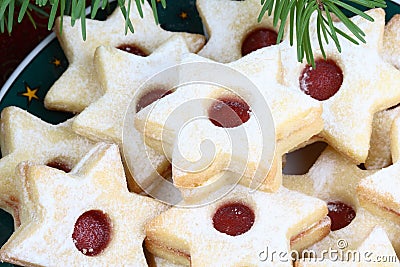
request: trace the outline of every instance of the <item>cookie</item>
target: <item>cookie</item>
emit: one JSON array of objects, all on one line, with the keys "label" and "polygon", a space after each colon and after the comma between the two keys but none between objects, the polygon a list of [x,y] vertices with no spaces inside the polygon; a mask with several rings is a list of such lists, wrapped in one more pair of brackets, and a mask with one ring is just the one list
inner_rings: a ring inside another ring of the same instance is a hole
[{"label": "cookie", "polygon": [[209,39],[204,47],[199,51],[199,55],[213,60],[219,62],[226,63],[234,61],[251,52],[262,47],[274,45],[277,43],[277,32],[279,28],[279,22],[277,27],[273,27],[273,17],[265,14],[260,23],[258,17],[262,8],[259,0],[234,1],[228,0],[198,0],[196,3],[197,8],[208,33]]},{"label": "cookie", "polygon": [[[189,52],[184,39],[180,36],[174,36],[147,57],[143,57],[126,53],[115,48],[102,46],[96,49],[94,64],[99,77],[99,81],[105,93],[102,97],[90,105],[76,117],[73,123],[73,128],[76,132],[93,140],[114,142],[118,144],[122,151],[123,139],[123,133],[125,114],[136,92],[147,79],[164,69],[180,63],[182,55]],[[139,189],[137,183],[142,187],[147,187],[159,174],[163,174],[169,167],[169,161],[162,155],[151,149],[137,144],[139,142],[143,143],[142,137],[132,126],[130,136],[135,140],[129,140],[129,149],[124,150],[126,155],[133,164],[129,166],[131,175],[134,179],[129,179],[130,189],[138,193]],[[163,87],[155,88],[146,95],[142,96],[138,101],[139,109],[152,102],[147,101],[152,97],[160,97],[170,89],[166,83]]]},{"label": "cookie", "polygon": [[225,197],[213,203],[190,209],[173,207],[156,218],[146,225],[146,239],[145,243],[150,252],[162,257],[166,257],[176,263],[194,266],[254,266],[267,265],[273,263],[277,266],[291,266],[290,262],[282,263],[276,260],[265,259],[266,247],[270,251],[286,253],[290,250],[290,239],[309,229],[309,227],[323,219],[327,213],[326,204],[322,201],[286,189],[282,187],[275,193],[267,193],[260,191],[249,192],[248,188],[238,185]]},{"label": "cookie", "polygon": [[[259,181],[255,175],[262,173],[262,190],[276,191],[281,183],[281,161],[282,155],[319,132],[322,128],[321,109],[320,104],[307,98],[299,92],[283,86],[279,83],[280,77],[280,64],[278,48],[258,50],[226,66],[246,75],[259,90],[261,96],[256,96],[245,88],[240,88],[242,95],[248,96],[252,103],[246,99],[223,95],[227,92],[217,86],[195,85],[180,87],[174,92],[164,97],[152,105],[142,110],[137,114],[135,123],[138,130],[144,134],[146,142],[161,153],[169,153],[166,157],[171,157],[173,164],[172,171],[174,184],[178,187],[197,187],[212,183],[209,179],[225,169],[243,176],[241,183],[248,185],[252,183],[252,179]],[[270,108],[275,128],[276,151],[274,158],[263,158],[260,162],[263,148],[261,144],[269,145],[272,137],[268,136],[267,140],[260,140],[267,137],[260,135],[258,122],[256,116],[269,116],[264,109],[268,104]],[[239,107],[236,113],[230,112],[225,113],[214,108],[216,104],[221,102],[228,103],[232,97],[231,105]],[[183,61],[200,63],[212,63],[212,61],[190,53]],[[201,148],[200,144],[206,140],[212,140],[215,151],[215,155],[204,150],[200,153]],[[247,140],[240,139],[236,145],[230,138],[236,137],[241,130],[251,135]],[[262,114],[251,113],[251,106],[263,101]],[[238,115],[244,115],[240,121],[234,122]],[[268,166],[272,163],[271,170],[268,174]],[[248,153],[244,152],[246,148],[252,148]],[[216,119],[221,119],[220,123],[215,123]],[[196,77],[196,73],[188,73]],[[195,118],[210,118],[199,120]],[[232,119],[224,121],[227,117]],[[185,112],[179,111],[184,108]]]},{"label": "cookie", "polygon": [[388,166],[392,164],[392,160],[390,146],[390,137],[391,127],[393,122],[396,117],[400,115],[400,107],[395,107],[390,109],[384,110],[379,112],[374,115],[369,151],[368,156],[364,165],[368,169],[380,169]]},{"label": "cookie", "polygon": [[288,188],[323,200],[328,204],[329,216],[331,219],[331,233],[319,242],[308,248],[320,255],[324,250],[333,249],[338,249],[340,240],[345,240],[346,245],[342,250],[344,252],[357,249],[372,230],[376,226],[383,228],[387,233],[396,251],[400,251],[400,225],[391,222],[379,216],[374,215],[361,206],[356,192],[359,182],[365,177],[375,172],[371,170],[362,170],[355,165],[351,160],[347,159],[330,147],[327,147],[306,175],[298,175],[284,176],[283,185]]},{"label": "cookie", "polygon": [[0,207],[13,215],[16,228],[22,222],[27,215],[20,207],[20,190],[16,181],[15,167],[22,161],[30,160],[39,164],[43,164],[63,170],[67,172],[72,169],[83,156],[93,147],[94,143],[83,137],[79,136],[72,131],[72,119],[66,121],[57,125],[52,125],[17,107],[11,106],[3,109],[1,113],[1,132],[0,139],[2,158],[0,161]]},{"label": "cookie", "polygon": [[[316,70],[307,64],[297,62],[294,49],[284,49],[280,45],[284,70],[284,82],[289,85],[295,86],[297,90],[322,103],[323,109],[324,130],[318,135],[336,149],[350,158],[357,164],[364,163],[368,155],[373,117],[374,113],[391,107],[400,102],[400,71],[385,61],[380,54],[383,44],[383,35],[385,19],[385,12],[381,9],[373,9],[365,12],[375,20],[371,23],[358,15],[350,19],[364,32],[366,44],[355,45],[343,37],[338,36],[343,50],[339,53],[333,41],[324,46],[327,60],[322,59],[322,53],[319,47],[316,31],[310,32],[316,63]],[[335,27],[347,32],[342,22],[334,22]]]},{"label": "cookie", "polygon": [[387,24],[385,27],[383,47],[383,52],[382,52],[385,60],[386,60],[392,64],[398,69],[400,69],[400,46],[399,48],[400,40],[400,31],[399,33],[400,25],[400,14],[395,14]]},{"label": "cookie", "polygon": [[23,223],[0,250],[0,260],[20,265],[31,266],[147,266],[142,246],[145,237],[144,226],[151,219],[165,210],[167,206],[147,197],[128,192],[123,167],[117,146],[99,143],[79,162],[69,174],[56,169],[25,162],[20,165],[22,183],[26,192],[23,202],[31,208],[34,215],[31,219]]},{"label": "cookie", "polygon": [[119,6],[106,21],[86,20],[86,27],[87,37],[86,42],[82,40],[80,23],[78,20],[73,28],[71,25],[71,19],[65,15],[61,34],[60,29],[61,20],[57,18],[54,29],[69,62],[69,67],[50,89],[46,95],[45,100],[45,104],[46,108],[73,112],[80,112],[104,93],[101,88],[96,75],[93,64],[93,57],[96,48],[101,45],[112,46],[128,52],[145,56],[151,53],[165,41],[172,36],[179,35],[185,38],[189,47],[192,52],[196,52],[204,45],[204,36],[196,34],[167,32],[154,23],[154,19],[151,8],[147,1],[143,1],[142,6],[144,17],[143,19],[139,16],[135,2],[132,2],[131,7],[130,19],[135,30],[133,34],[129,31],[125,36],[125,20],[119,8]]},{"label": "cookie", "polygon": [[356,250],[353,250],[351,254],[343,254],[339,249],[337,254],[333,254],[332,259],[312,258],[305,258],[295,262],[295,267],[310,267],[314,266],[317,267],[325,266],[329,267],[340,266],[350,267],[375,266],[400,266],[400,264],[392,245],[385,231],[379,227],[375,227],[372,231]]},{"label": "cookie", "polygon": [[397,117],[392,124],[391,135],[391,148],[393,161],[393,165],[378,171],[361,181],[357,190],[358,195],[363,206],[372,212],[395,222],[400,223],[400,217],[399,219],[400,209],[399,189],[400,181],[398,178],[398,174],[400,170],[400,165],[399,161],[400,157],[400,117]]}]

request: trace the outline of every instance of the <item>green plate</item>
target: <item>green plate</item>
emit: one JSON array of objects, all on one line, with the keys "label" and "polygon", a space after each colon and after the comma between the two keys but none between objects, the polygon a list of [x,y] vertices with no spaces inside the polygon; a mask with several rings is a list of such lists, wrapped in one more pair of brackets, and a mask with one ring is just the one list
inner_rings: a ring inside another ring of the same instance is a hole
[{"label": "green plate", "polygon": [[[36,47],[18,67],[0,91],[0,110],[8,106],[17,106],[22,108],[50,123],[56,124],[66,120],[73,114],[60,112],[50,111],[44,108],[43,100],[47,92],[51,86],[62,74],[68,66],[68,62],[54,33],[50,35]],[[203,33],[203,27],[197,11],[195,7],[195,0],[174,0],[173,2],[169,1],[165,11],[160,5],[158,9],[161,26],[165,29],[172,31],[184,31],[194,33]],[[7,213],[0,209],[0,245],[4,244],[13,231],[13,218]],[[389,1],[386,11],[387,21],[395,14],[400,13],[400,6]],[[25,93],[29,90],[36,90],[35,95],[38,98],[29,98]],[[112,10],[100,12],[97,19],[104,19]],[[5,263],[0,263],[0,267],[13,266],[13,265]]]}]

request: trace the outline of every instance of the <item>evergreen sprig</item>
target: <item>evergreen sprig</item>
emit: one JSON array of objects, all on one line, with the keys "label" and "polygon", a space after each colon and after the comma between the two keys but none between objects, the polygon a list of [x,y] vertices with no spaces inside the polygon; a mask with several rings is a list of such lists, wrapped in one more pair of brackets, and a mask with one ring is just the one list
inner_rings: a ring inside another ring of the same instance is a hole
[{"label": "evergreen sprig", "polygon": [[[5,28],[10,35],[12,31],[15,13],[15,6],[19,5],[18,22],[21,22],[25,15],[29,18],[35,28],[36,28],[36,24],[32,16],[32,11],[35,11],[48,17],[48,30],[52,29],[56,17],[60,16],[62,21],[65,14],[71,16],[71,22],[73,26],[78,19],[81,19],[82,35],[82,39],[86,39],[86,0],[35,0],[34,4],[29,0],[0,0],[0,31],[4,34]],[[134,33],[134,29],[129,18],[129,15],[132,1],[135,1],[140,16],[143,17],[143,13],[142,6],[145,0],[127,0],[127,5],[125,5],[126,0],[118,0],[117,2],[120,9],[126,20],[125,33],[129,30]],[[92,0],[90,14],[91,19],[94,19],[99,9],[106,9],[109,5],[109,0]],[[151,4],[156,24],[159,24],[156,4],[156,0],[151,0]],[[161,0],[161,3],[164,8],[166,7],[166,0]],[[51,10],[49,13],[43,10],[47,7]]]},{"label": "evergreen sprig", "polygon": [[[364,32],[345,15],[342,10],[346,10],[356,15],[359,15],[368,20],[373,22],[373,18],[354,6],[354,4],[367,8],[386,7],[385,0],[260,0],[262,8],[258,18],[260,22],[264,15],[273,16],[273,23],[276,28],[279,22],[278,37],[278,43],[282,40],[287,22],[289,20],[289,33],[291,46],[296,41],[298,61],[302,61],[305,57],[308,63],[315,67],[314,54],[313,56],[310,33],[310,22],[313,14],[317,12],[316,22],[317,36],[319,47],[324,58],[326,58],[324,47],[324,43],[328,44],[330,38],[334,42],[339,52],[341,52],[341,46],[338,37],[340,35],[357,45],[361,42],[365,43]],[[31,0],[0,0],[0,30],[3,34],[6,30],[10,33],[12,32],[16,5],[19,9],[18,16],[18,22],[21,22],[26,15],[36,29],[36,25],[32,15],[32,11],[48,16],[48,27],[49,31],[53,27],[56,16],[60,16],[62,21],[64,15],[70,15],[72,24],[75,24],[76,20],[80,19],[82,28],[82,36],[85,41],[86,37],[86,0],[35,0],[35,4],[31,3]],[[125,33],[129,30],[135,32],[128,15],[131,8],[131,2],[135,1],[140,16],[143,17],[143,13],[142,6],[145,0],[116,0],[126,20]],[[109,5],[108,0],[91,0],[91,5],[90,16],[93,20],[99,9],[106,9]],[[339,19],[350,31],[356,37],[354,38],[344,32],[335,26],[333,22],[333,16]],[[156,24],[159,24],[156,4],[156,0],[150,0]],[[163,7],[166,8],[166,0],[160,0]],[[44,12],[44,7],[49,7],[50,13]],[[294,34],[296,34],[296,40],[294,40]],[[127,5],[124,4],[128,1]]]},{"label": "evergreen sprig", "polygon": [[[302,62],[304,56],[308,63],[315,67],[314,57],[311,42],[310,31],[309,33],[311,17],[314,13],[317,13],[316,24],[318,43],[323,57],[326,58],[324,47],[324,43],[328,44],[330,38],[334,42],[339,52],[341,52],[341,46],[338,37],[339,34],[354,44],[365,43],[364,32],[341,11],[346,10],[355,15],[358,15],[370,21],[374,19],[353,5],[354,4],[368,8],[386,7],[386,0],[348,0],[347,3],[342,0],[261,0],[262,9],[257,20],[261,21],[266,12],[269,16],[273,15],[274,28],[280,23],[278,33],[278,43],[283,39],[285,25],[289,19],[289,28],[290,44],[293,45],[294,41],[294,32],[296,35],[298,61]],[[335,26],[333,22],[333,16],[336,16],[350,31],[356,37],[354,38]]]}]

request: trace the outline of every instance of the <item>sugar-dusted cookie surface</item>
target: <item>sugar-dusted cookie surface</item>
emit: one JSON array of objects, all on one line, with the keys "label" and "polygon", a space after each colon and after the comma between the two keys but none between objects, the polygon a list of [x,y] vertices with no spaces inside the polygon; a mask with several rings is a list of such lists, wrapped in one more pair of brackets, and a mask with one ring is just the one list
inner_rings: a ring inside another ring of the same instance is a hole
[{"label": "sugar-dusted cookie surface", "polygon": [[375,266],[389,267],[400,266],[400,262],[386,233],[381,227],[375,227],[372,231],[356,250],[353,250],[351,254],[338,253],[330,259],[315,258],[301,259],[295,263],[295,267],[333,267],[338,266],[352,267]]},{"label": "sugar-dusted cookie surface", "polygon": [[203,22],[209,34],[209,39],[204,47],[199,51],[199,55],[206,57],[218,62],[228,63],[237,60],[246,54],[258,48],[275,45],[277,41],[277,30],[273,26],[273,18],[266,13],[261,22],[258,22],[258,16],[260,13],[262,6],[258,0],[235,1],[227,0],[198,0],[196,4]]},{"label": "sugar-dusted cookie surface", "polygon": [[357,191],[361,202],[364,207],[377,214],[399,223],[400,221],[400,181],[399,177],[400,169],[400,117],[397,117],[392,124],[391,135],[391,151],[394,164],[377,172],[361,181]]},{"label": "sugar-dusted cookie surface", "polygon": [[398,69],[400,69],[400,14],[395,14],[385,27],[383,49],[383,53],[385,60],[386,60],[392,64]]},{"label": "sugar-dusted cookie surface", "polygon": [[165,210],[166,206],[152,199],[128,192],[123,167],[117,146],[99,143],[74,167],[70,174],[48,167],[24,162],[19,167],[24,175],[21,176],[25,191],[24,203],[33,209],[34,216],[30,220],[23,223],[0,250],[0,260],[26,266],[147,266],[142,246],[145,237],[144,226],[151,219]]},{"label": "sugar-dusted cookie surface", "polygon": [[396,251],[400,251],[400,225],[391,222],[381,217],[372,214],[361,206],[357,197],[356,188],[360,181],[365,177],[375,172],[371,170],[361,170],[352,162],[330,147],[327,147],[306,175],[300,175],[284,176],[283,185],[289,189],[298,191],[314,197],[322,199],[328,203],[329,215],[331,219],[331,233],[319,242],[308,248],[320,254],[325,250],[332,249],[339,249],[339,245],[340,240],[345,240],[346,245],[343,249],[344,252],[350,250],[357,249],[376,225],[385,229]]},{"label": "sugar-dusted cookie surface", "polygon": [[[306,94],[321,102],[323,107],[324,128],[320,135],[323,139],[337,150],[351,158],[358,164],[365,162],[368,154],[373,116],[376,112],[393,106],[400,102],[400,71],[382,59],[380,52],[383,45],[382,43],[385,19],[385,12],[381,9],[373,9],[365,12],[374,19],[374,23],[357,16],[350,19],[364,31],[366,44],[355,45],[342,37],[338,37],[342,47],[342,53],[338,52],[333,41],[324,47],[328,60],[322,60],[322,53],[318,48],[318,40],[315,29],[311,34],[316,62],[316,70],[304,63],[299,64],[294,56],[290,57],[285,56],[284,67],[284,79],[287,84],[295,86]],[[335,27],[345,31],[344,26],[341,22],[335,22]],[[295,53],[292,48],[284,53]]]},{"label": "sugar-dusted cookie surface", "polygon": [[11,106],[3,109],[1,115],[1,128],[0,141],[2,157],[0,161],[0,208],[4,209],[12,214],[14,218],[15,226],[19,225],[26,215],[20,206],[20,189],[16,183],[16,174],[15,169],[18,164],[23,161],[29,160],[39,164],[44,164],[68,171],[93,147],[94,143],[83,137],[79,136],[72,131],[72,119],[57,125],[52,125],[45,122],[24,110],[17,107]]},{"label": "sugar-dusted cookie surface", "polygon": [[[136,92],[145,81],[155,74],[166,68],[179,64],[183,55],[189,52],[184,39],[179,36],[172,37],[147,57],[142,57],[126,53],[111,47],[99,47],[96,51],[94,64],[99,76],[99,81],[105,93],[100,99],[93,103],[77,116],[73,123],[73,129],[80,134],[94,140],[109,141],[118,143],[122,151],[124,121],[126,112]],[[135,131],[131,136],[135,140],[129,140],[130,146],[127,157],[135,163],[130,168],[131,174],[136,181],[142,186],[149,185],[154,177],[165,172],[170,164],[166,158],[152,149],[138,144],[139,142],[144,143],[139,132]],[[152,98],[151,92],[160,97],[170,89],[166,80],[166,84],[149,91],[149,95],[140,97],[145,100]],[[132,189],[136,191],[135,181],[131,180],[129,184]],[[139,98],[138,104],[144,105]],[[146,101],[146,105],[151,103]],[[133,125],[131,130],[134,131]]]},{"label": "sugar-dusted cookie surface", "polygon": [[[233,127],[221,127],[225,122],[221,121],[219,126],[212,121],[224,112],[213,108],[215,101],[228,103],[224,96],[225,92],[220,87],[204,85],[193,85],[182,87],[139,112],[136,116],[136,127],[145,134],[146,140],[156,149],[161,152],[169,153],[173,163],[172,177],[176,186],[181,187],[195,187],[209,183],[209,178],[222,170],[228,170],[241,174],[244,170],[237,166],[246,166],[241,183],[249,185],[256,172],[266,171],[267,177],[263,180],[262,190],[273,191],[278,189],[281,183],[281,155],[292,148],[307,140],[322,129],[321,108],[319,103],[309,99],[300,92],[285,87],[280,84],[280,69],[279,50],[275,48],[258,50],[226,66],[242,73],[256,85],[261,96],[256,96],[245,88],[240,88],[243,95],[249,95],[251,102],[233,98],[232,105],[243,107],[243,110],[235,114],[221,116],[226,119],[242,114],[250,114]],[[274,122],[276,145],[276,156],[272,158],[263,158],[260,163],[260,157],[262,153],[262,138],[266,138],[260,134],[257,116],[267,116],[266,110],[260,114],[252,113],[251,106],[256,106],[256,101],[264,101],[263,110],[269,105]],[[205,140],[211,140],[215,146],[215,156],[211,154],[208,160],[206,153],[201,154],[203,162],[213,162],[210,166],[190,164],[198,161],[200,144]],[[250,135],[247,141],[240,139],[241,143],[231,145],[235,148],[240,147],[240,151],[229,148],[231,142],[230,137],[236,137],[241,129]],[[191,54],[184,58],[184,62],[206,63],[213,62],[197,55]],[[184,112],[179,112],[179,108],[189,104]],[[268,166],[272,163],[272,169],[268,174]],[[244,151],[249,148],[250,154]],[[195,118],[209,118],[200,120]]]},{"label": "sugar-dusted cookie surface", "polygon": [[65,16],[61,35],[59,31],[60,19],[57,19],[55,29],[59,40],[69,62],[69,67],[50,89],[45,98],[45,104],[47,108],[73,112],[80,112],[91,103],[96,100],[103,94],[94,69],[93,62],[94,53],[96,48],[101,45],[119,47],[124,50],[130,50],[130,52],[142,55],[146,55],[152,52],[171,36],[175,35],[179,35],[185,38],[189,47],[192,52],[196,52],[204,45],[204,37],[196,34],[167,32],[154,23],[154,19],[151,8],[147,1],[143,2],[142,7],[144,18],[140,18],[134,0],[132,3],[130,16],[135,33],[128,32],[126,36],[124,31],[125,20],[119,8],[116,9],[113,13],[106,21],[86,20],[86,27],[87,37],[86,41],[82,41],[80,22],[76,22],[74,27],[71,26],[70,18]]},{"label": "sugar-dusted cookie surface", "polygon": [[276,266],[291,266],[291,262],[281,262],[277,259],[265,259],[267,247],[269,252],[274,251],[286,253],[290,250],[290,239],[303,231],[326,216],[327,210],[324,202],[281,187],[276,193],[267,193],[260,191],[249,192],[248,188],[239,185],[222,199],[207,205],[190,209],[174,207],[157,217],[146,225],[146,247],[152,252],[181,264],[196,266],[268,266],[272,263]]},{"label": "sugar-dusted cookie surface", "polygon": [[396,117],[400,115],[400,107],[394,107],[394,108],[381,111],[376,113],[373,120],[369,152],[368,151],[368,156],[364,165],[368,169],[380,169],[388,166],[392,163],[392,159],[390,145],[390,135],[393,121]]}]

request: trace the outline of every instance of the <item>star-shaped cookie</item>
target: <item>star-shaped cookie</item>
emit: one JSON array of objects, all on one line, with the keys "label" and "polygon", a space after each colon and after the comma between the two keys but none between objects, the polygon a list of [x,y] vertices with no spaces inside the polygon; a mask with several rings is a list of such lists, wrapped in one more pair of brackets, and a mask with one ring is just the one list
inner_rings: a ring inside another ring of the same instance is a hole
[{"label": "star-shaped cookie", "polygon": [[[109,141],[117,143],[122,149],[123,137],[123,131],[125,114],[133,97],[142,84],[152,76],[166,68],[173,66],[181,62],[182,55],[189,52],[184,39],[179,36],[173,36],[146,58],[126,53],[112,47],[100,47],[96,50],[94,63],[96,70],[99,75],[99,81],[105,93],[101,98],[93,103],[77,116],[73,123],[73,129],[80,134],[94,140]],[[125,154],[134,164],[130,165],[131,176],[143,187],[147,187],[158,173],[164,173],[169,166],[168,160],[162,155],[152,149],[136,144],[143,141],[138,131],[130,135],[135,140],[129,140],[130,149]],[[166,84],[154,89],[165,93],[170,89]],[[130,188],[137,192],[135,183],[132,179],[130,182]]]},{"label": "star-shaped cookie", "polygon": [[290,239],[299,234],[326,216],[327,210],[324,202],[281,187],[276,193],[268,193],[260,191],[249,192],[248,188],[239,185],[223,198],[207,205],[190,209],[174,207],[157,217],[146,225],[146,247],[155,254],[185,265],[200,266],[268,266],[272,263],[276,266],[291,266],[291,261],[281,262],[276,258],[265,258],[267,252],[278,251],[275,253],[288,253],[290,246]]},{"label": "star-shaped cookie", "polygon": [[[381,9],[373,9],[365,12],[375,20],[371,23],[358,15],[350,19],[364,31],[366,44],[355,45],[343,37],[338,37],[342,47],[342,53],[338,52],[333,41],[324,47],[328,59],[323,61],[315,29],[311,34],[316,62],[316,70],[304,63],[299,64],[294,57],[283,56],[292,59],[283,61],[285,84],[296,86],[299,90],[321,102],[323,106],[324,129],[319,136],[336,149],[354,160],[357,164],[365,162],[368,154],[373,116],[377,112],[393,106],[400,102],[400,71],[385,61],[380,54],[383,45],[382,39],[385,20],[385,12]],[[335,22],[335,26],[341,30],[346,31],[342,22]],[[295,53],[289,49],[286,53]]]},{"label": "star-shaped cookie", "polygon": [[147,266],[142,246],[145,236],[144,227],[146,223],[168,207],[153,199],[128,192],[124,171],[117,145],[99,143],[77,164],[70,174],[45,166],[25,162],[20,165],[21,177],[26,192],[23,202],[31,208],[34,215],[31,219],[22,224],[0,250],[0,260],[20,265],[43,266]]},{"label": "star-shaped cookie", "polygon": [[16,183],[15,167],[22,161],[30,160],[39,164],[45,164],[68,171],[93,147],[94,143],[85,138],[78,135],[73,132],[71,127],[72,123],[72,119],[57,125],[51,125],[32,115],[26,111],[17,107],[11,106],[3,109],[1,115],[1,133],[0,137],[2,157],[0,161],[0,207],[13,215],[16,227],[23,221],[26,214],[20,208],[20,191]]},{"label": "star-shaped cookie", "polygon": [[396,117],[400,115],[400,107],[396,107],[389,109],[378,112],[374,115],[369,151],[368,156],[364,165],[368,169],[380,169],[388,166],[392,164],[392,159],[390,147],[390,135],[393,121]]},{"label": "star-shaped cookie", "polygon": [[[204,47],[199,51],[199,55],[206,57],[218,62],[227,63],[237,60],[242,57],[242,48],[246,41],[246,37],[248,37],[247,44],[250,48],[254,48],[258,45],[264,45],[273,43],[276,44],[277,30],[273,26],[273,18],[265,14],[261,22],[257,22],[262,6],[259,0],[234,1],[228,0],[198,0],[196,4],[203,22],[209,35],[209,39]],[[262,30],[257,34],[256,30]],[[262,44],[256,44],[257,41]],[[264,38],[260,37],[264,34]]]},{"label": "star-shaped cookie", "polygon": [[353,250],[351,254],[340,254],[340,249],[331,259],[313,258],[305,258],[295,262],[295,267],[333,267],[338,266],[352,267],[375,266],[389,267],[400,266],[398,259],[391,243],[385,231],[379,227],[375,227],[372,231],[356,250]]},{"label": "star-shaped cookie", "polygon": [[[136,128],[145,135],[146,142],[161,153],[166,153],[173,163],[172,171],[174,184],[178,187],[196,187],[210,183],[216,173],[227,170],[243,175],[242,184],[249,185],[257,172],[262,173],[263,185],[263,190],[274,191],[278,189],[281,183],[281,156],[288,151],[318,133],[322,129],[321,109],[320,104],[307,98],[299,92],[283,86],[279,83],[281,70],[278,47],[265,49],[260,49],[234,62],[220,66],[235,70],[244,75],[257,87],[256,92],[252,92],[247,88],[240,88],[242,96],[248,96],[252,102],[243,103],[234,97],[234,105],[242,106],[244,110],[246,105],[256,107],[257,103],[261,103],[260,109],[251,115],[251,110],[248,120],[233,127],[220,127],[212,121],[214,115],[222,114],[221,117],[238,116],[234,114],[224,114],[218,111],[213,115],[210,110],[217,103],[229,100],[230,95],[220,87],[201,84],[180,87],[174,92],[142,110],[136,116]],[[265,157],[260,161],[262,150],[271,144],[272,137],[260,134],[259,120],[262,116],[267,117],[268,105],[271,111],[274,125],[261,125],[261,127],[275,127],[276,156],[272,158]],[[204,63],[217,63],[193,54],[189,54],[184,58],[184,62],[200,64],[191,72],[185,67],[185,76],[197,75]],[[205,140],[212,141],[215,149],[215,155],[204,150],[201,146]],[[239,131],[244,131],[249,135],[248,139],[244,138]],[[268,166],[273,162],[271,170],[268,174]],[[240,75],[231,78],[233,83]],[[224,74],[213,74],[219,78]],[[250,153],[245,153],[248,148]]]},{"label": "star-shaped cookie", "polygon": [[356,189],[360,181],[365,177],[375,172],[371,170],[361,170],[350,160],[344,157],[332,148],[327,147],[306,175],[283,176],[283,185],[288,188],[323,200],[328,203],[329,215],[331,219],[331,233],[319,242],[308,248],[318,253],[328,249],[339,249],[339,245],[340,240],[345,240],[346,244],[342,251],[347,251],[355,249],[359,246],[372,230],[376,226],[382,227],[387,233],[396,251],[400,251],[400,225],[393,223],[386,219],[372,214],[361,206],[357,197]]},{"label": "star-shaped cookie", "polygon": [[392,64],[398,69],[400,69],[400,34],[399,30],[400,24],[400,14],[395,14],[392,18],[387,24],[385,27],[384,35],[383,40],[384,40],[383,45],[383,52],[382,52],[385,60],[386,60]]},{"label": "star-shaped cookie", "polygon": [[151,8],[147,1],[143,2],[142,7],[144,16],[143,20],[139,15],[134,1],[133,0],[131,8],[130,18],[135,31],[134,33],[129,32],[125,35],[124,30],[125,20],[119,8],[118,7],[106,21],[86,20],[86,27],[87,37],[86,42],[82,40],[80,23],[76,21],[76,25],[72,28],[69,16],[64,18],[62,34],[59,31],[60,18],[56,20],[55,30],[61,45],[69,62],[69,67],[50,89],[45,98],[45,106],[50,109],[54,109],[73,112],[80,112],[91,103],[96,100],[104,93],[101,89],[93,65],[93,57],[96,48],[101,45],[117,47],[121,46],[125,48],[130,49],[133,54],[135,50],[143,51],[139,54],[149,54],[157,48],[170,37],[175,35],[179,35],[185,38],[189,47],[192,52],[196,52],[204,45],[204,36],[196,34],[167,32],[155,24]]},{"label": "star-shaped cookie", "polygon": [[400,215],[400,181],[399,177],[400,167],[400,117],[397,117],[392,124],[391,135],[391,151],[394,164],[377,172],[361,181],[357,191],[358,194],[363,206],[376,214],[389,218],[398,223],[400,222],[399,213]]}]

